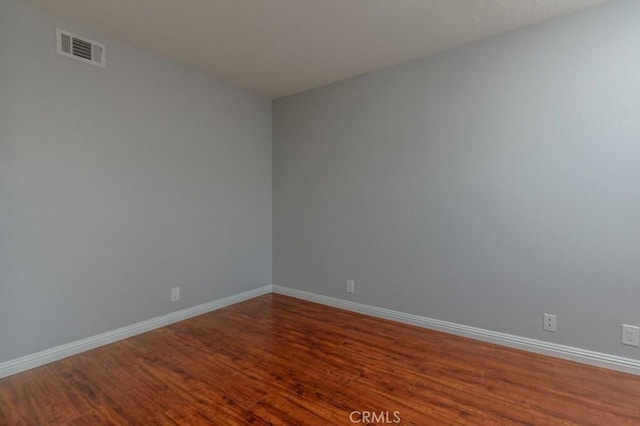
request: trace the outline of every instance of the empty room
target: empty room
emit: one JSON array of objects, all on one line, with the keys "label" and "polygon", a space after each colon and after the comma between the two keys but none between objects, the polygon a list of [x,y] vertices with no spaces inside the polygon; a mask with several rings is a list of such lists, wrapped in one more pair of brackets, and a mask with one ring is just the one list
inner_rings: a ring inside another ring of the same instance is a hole
[{"label": "empty room", "polygon": [[640,0],[0,0],[0,425],[608,425],[640,425]]}]

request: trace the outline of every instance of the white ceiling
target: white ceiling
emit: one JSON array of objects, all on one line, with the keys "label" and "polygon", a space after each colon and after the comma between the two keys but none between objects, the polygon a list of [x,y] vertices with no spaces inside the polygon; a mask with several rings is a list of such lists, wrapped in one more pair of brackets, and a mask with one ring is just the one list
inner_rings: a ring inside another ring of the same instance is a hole
[{"label": "white ceiling", "polygon": [[266,97],[275,98],[303,91],[374,70],[408,61],[516,28],[545,20],[608,1],[604,0],[108,0],[98,1],[76,0],[23,0],[26,2],[130,44],[146,49],[185,65],[201,70],[213,78],[227,81]]}]

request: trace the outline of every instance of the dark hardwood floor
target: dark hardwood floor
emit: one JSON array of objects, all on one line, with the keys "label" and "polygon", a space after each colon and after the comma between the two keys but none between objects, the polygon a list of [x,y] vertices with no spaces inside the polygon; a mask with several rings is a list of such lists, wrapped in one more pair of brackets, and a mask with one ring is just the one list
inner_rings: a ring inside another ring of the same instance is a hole
[{"label": "dark hardwood floor", "polygon": [[278,295],[266,295],[0,380],[0,425],[144,425],[163,424],[264,425],[395,424],[438,425],[458,424],[475,425],[531,424],[536,425],[640,425],[640,377],[555,359],[370,317]]}]

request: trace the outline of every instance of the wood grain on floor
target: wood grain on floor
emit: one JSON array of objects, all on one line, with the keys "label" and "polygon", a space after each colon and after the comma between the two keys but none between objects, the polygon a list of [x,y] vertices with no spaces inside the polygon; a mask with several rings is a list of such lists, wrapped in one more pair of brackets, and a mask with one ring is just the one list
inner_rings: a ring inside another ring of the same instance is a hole
[{"label": "wood grain on floor", "polygon": [[280,295],[269,294],[0,380],[0,425],[248,425],[408,424],[423,425],[622,425],[640,425],[640,377],[529,353],[332,308]]}]

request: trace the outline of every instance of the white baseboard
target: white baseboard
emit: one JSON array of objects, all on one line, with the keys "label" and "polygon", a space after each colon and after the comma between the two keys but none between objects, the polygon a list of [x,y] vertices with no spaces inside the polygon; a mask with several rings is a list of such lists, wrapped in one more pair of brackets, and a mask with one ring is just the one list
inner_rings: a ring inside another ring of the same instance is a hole
[{"label": "white baseboard", "polygon": [[425,328],[470,338],[513,348],[569,360],[636,375],[640,375],[640,361],[633,359],[537,340],[483,329],[386,309],[344,300],[281,286],[273,285],[273,293],[285,295],[338,308]]},{"label": "white baseboard", "polygon": [[0,363],[0,378],[8,376],[83,352],[130,337],[218,309],[262,295],[272,293],[272,286],[268,285],[256,289],[219,299],[203,304],[171,313],[90,337],[15,359]]},{"label": "white baseboard", "polygon": [[259,296],[273,292],[338,308],[443,332],[532,352],[637,375],[640,375],[640,361],[633,359],[522,337],[410,314],[344,300],[276,285],[269,285],[175,312],[46,350],[0,363],[0,378],[12,375],[24,371],[158,328]]}]

